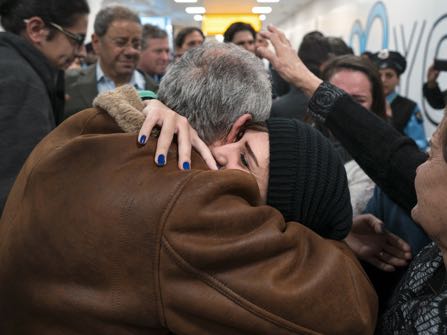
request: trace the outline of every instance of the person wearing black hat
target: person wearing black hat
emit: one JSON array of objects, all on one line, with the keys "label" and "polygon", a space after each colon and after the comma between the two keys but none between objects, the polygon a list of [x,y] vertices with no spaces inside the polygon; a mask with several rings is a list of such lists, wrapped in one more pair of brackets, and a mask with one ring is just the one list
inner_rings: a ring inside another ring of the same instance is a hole
[{"label": "person wearing black hat", "polygon": [[400,82],[400,76],[405,72],[407,63],[405,58],[398,52],[385,49],[375,53],[371,56],[371,60],[378,66],[382,81],[387,101],[391,109],[390,117],[395,128],[402,133],[412,138],[417,144],[421,150],[425,151],[429,145],[424,130],[422,113],[417,103],[407,98],[400,95],[395,91]]},{"label": "person wearing black hat", "polygon": [[261,195],[265,203],[279,210],[286,221],[294,221],[302,223],[323,237],[339,240],[344,239],[350,231],[352,222],[352,211],[346,174],[341,160],[329,140],[314,128],[296,119],[272,118],[263,123],[245,124],[242,129],[236,141],[218,146],[211,146],[211,151],[221,169],[238,169],[252,174],[257,180]]}]

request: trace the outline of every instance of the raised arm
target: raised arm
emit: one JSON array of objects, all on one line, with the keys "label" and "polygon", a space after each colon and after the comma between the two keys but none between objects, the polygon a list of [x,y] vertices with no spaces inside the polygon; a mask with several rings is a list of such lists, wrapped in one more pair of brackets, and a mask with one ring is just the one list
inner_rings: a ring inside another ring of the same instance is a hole
[{"label": "raised arm", "polygon": [[298,57],[283,33],[274,27],[269,26],[269,31],[261,33],[271,41],[276,51],[276,54],[265,48],[261,48],[258,52],[272,63],[280,74],[293,85],[301,89],[312,98],[309,103],[309,111],[314,118],[324,123],[363,169],[389,196],[409,213],[416,202],[416,196],[414,186],[414,180],[417,167],[426,160],[426,154],[420,151],[413,141],[397,132],[394,128],[352,100],[350,96],[343,91],[328,83],[324,83],[307,69]]}]

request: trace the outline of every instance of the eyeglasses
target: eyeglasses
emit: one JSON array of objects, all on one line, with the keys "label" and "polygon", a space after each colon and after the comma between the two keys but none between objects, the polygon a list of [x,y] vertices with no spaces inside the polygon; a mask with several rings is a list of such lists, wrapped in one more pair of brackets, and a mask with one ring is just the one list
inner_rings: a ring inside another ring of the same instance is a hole
[{"label": "eyeglasses", "polygon": [[48,24],[62,33],[73,40],[77,45],[79,47],[83,46],[85,38],[85,35],[83,34],[76,34],[66,30],[56,23],[50,22]]}]

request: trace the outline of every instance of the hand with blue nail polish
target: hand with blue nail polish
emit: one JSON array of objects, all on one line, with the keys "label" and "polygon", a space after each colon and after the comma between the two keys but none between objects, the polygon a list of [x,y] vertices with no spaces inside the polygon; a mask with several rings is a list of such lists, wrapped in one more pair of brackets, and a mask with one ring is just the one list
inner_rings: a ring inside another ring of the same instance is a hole
[{"label": "hand with blue nail polish", "polygon": [[176,113],[157,100],[147,100],[143,103],[147,106],[142,110],[146,117],[138,137],[138,143],[142,145],[146,144],[148,138],[152,130],[157,126],[162,127],[158,138],[156,150],[154,159],[156,164],[161,167],[167,164],[167,154],[170,146],[175,135],[177,135],[178,153],[178,167],[182,170],[191,170],[191,152],[192,148],[198,151],[210,169],[217,170],[216,162],[208,147],[200,138],[197,133],[190,125],[186,118]]},{"label": "hand with blue nail polish", "polygon": [[159,154],[161,155],[158,155],[157,160],[157,165],[160,166],[164,166],[166,163],[165,156],[163,154]]},{"label": "hand with blue nail polish", "polygon": [[143,145],[146,143],[147,139],[146,135],[141,135],[139,138],[139,142],[142,146]]}]

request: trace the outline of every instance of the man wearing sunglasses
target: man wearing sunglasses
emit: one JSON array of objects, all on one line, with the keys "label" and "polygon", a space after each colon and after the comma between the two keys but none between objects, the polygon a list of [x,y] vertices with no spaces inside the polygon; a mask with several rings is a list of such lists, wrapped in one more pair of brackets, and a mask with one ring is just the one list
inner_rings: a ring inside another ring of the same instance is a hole
[{"label": "man wearing sunglasses", "polygon": [[95,52],[98,56],[98,62],[84,70],[76,70],[66,75],[65,86],[68,99],[65,106],[65,118],[84,109],[91,107],[94,99],[98,94],[125,84],[130,84],[140,90],[148,89],[153,91],[157,89],[156,83],[144,73],[136,69],[140,58],[142,33],[142,26],[138,15],[126,7],[120,6],[109,6],[99,11],[95,19],[94,30],[92,37],[92,44]]},{"label": "man wearing sunglasses", "polygon": [[58,78],[63,78],[62,73],[83,50],[82,46],[86,31],[89,8],[87,0],[73,0],[69,2],[54,0],[6,0],[0,2],[0,10],[1,24],[5,31],[0,33],[0,130],[0,152],[1,156],[0,173],[0,215],[3,209],[8,193],[21,167],[29,154],[37,143],[57,125],[60,120],[59,115],[63,115],[64,97],[63,86],[58,86]]}]

